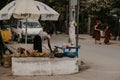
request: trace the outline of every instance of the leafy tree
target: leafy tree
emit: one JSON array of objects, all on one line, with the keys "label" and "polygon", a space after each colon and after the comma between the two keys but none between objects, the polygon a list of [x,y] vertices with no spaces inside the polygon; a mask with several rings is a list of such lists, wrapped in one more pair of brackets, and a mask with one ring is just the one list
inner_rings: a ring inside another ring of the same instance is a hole
[{"label": "leafy tree", "polygon": [[[109,26],[110,24],[113,29],[115,27],[113,26],[118,26],[118,22],[116,22],[116,18],[113,16],[111,15],[117,14],[117,18],[119,18],[120,16],[120,0],[80,0],[80,11],[79,9],[80,14],[79,14],[81,26],[85,26],[85,27],[80,29],[82,30],[81,32],[83,31],[84,34],[85,28],[87,28],[87,21],[88,15],[91,15],[92,21],[92,25],[96,19],[98,19],[102,22],[103,26],[108,24]],[[56,26],[58,27],[58,31],[59,30],[63,28],[61,27],[63,23],[67,18],[65,17],[67,16],[66,13],[66,5],[70,4],[69,3],[69,0],[39,0],[37,1],[41,1],[48,5],[54,9],[58,12],[60,13],[60,17],[58,23],[57,21]],[[0,8],[4,7],[8,2],[13,1],[11,0],[3,0],[5,1],[1,1],[0,4],[1,5]],[[113,32],[115,32],[114,30]]]},{"label": "leafy tree", "polygon": [[67,6],[69,2],[67,1],[69,0],[44,0],[46,1],[42,1],[57,11],[60,15],[59,19],[56,23],[58,24],[56,24],[57,28],[57,31],[64,32],[65,32],[65,28],[66,28],[64,24],[65,24],[66,16],[66,4]]},{"label": "leafy tree", "polygon": [[[79,1],[81,1],[80,4],[80,13],[82,14],[80,14],[83,18],[82,19],[83,21],[87,19],[86,18],[89,16],[87,15],[91,15],[92,21],[92,25],[90,26],[93,26],[93,24],[97,18],[98,19],[102,22],[102,24],[103,30],[106,25],[110,25],[112,29],[113,28],[115,27],[113,26],[118,26],[116,23],[116,21],[112,19],[113,12],[117,14],[118,16],[120,12],[119,11],[120,7],[119,4],[120,6],[120,1],[118,0],[83,0],[85,1],[81,0]],[[111,29],[114,30],[113,33],[117,30]]]},{"label": "leafy tree", "polygon": [[0,1],[0,9],[1,9],[7,4],[8,0],[3,0],[5,1]]}]

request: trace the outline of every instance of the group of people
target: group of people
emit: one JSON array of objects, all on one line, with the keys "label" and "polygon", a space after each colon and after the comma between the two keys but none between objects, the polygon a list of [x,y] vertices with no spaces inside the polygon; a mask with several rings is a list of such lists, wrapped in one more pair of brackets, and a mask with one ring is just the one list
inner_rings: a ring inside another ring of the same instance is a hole
[{"label": "group of people", "polygon": [[[76,40],[75,37],[76,39],[75,29],[76,25],[77,27],[77,23],[74,21],[72,21],[69,28],[69,38],[71,45],[75,45],[76,44]],[[94,34],[93,35],[95,39],[95,44],[99,43],[100,45],[101,43],[101,39],[100,41],[101,37],[101,32],[100,25],[100,21],[96,21],[96,23],[94,27]],[[109,44],[109,41],[111,36],[111,32],[108,25],[107,27],[106,25],[106,29],[104,31],[104,42],[105,44]]]},{"label": "group of people", "polygon": [[[96,45],[99,41],[99,44],[101,44],[101,39],[100,41],[101,35],[100,30],[101,32],[100,27],[100,22],[98,21],[96,21],[96,23],[94,27],[94,34],[93,34],[95,39],[95,43]],[[109,39],[110,41],[111,34],[110,30],[108,26],[106,26],[106,29],[104,31],[104,42],[105,44],[109,44]]]}]

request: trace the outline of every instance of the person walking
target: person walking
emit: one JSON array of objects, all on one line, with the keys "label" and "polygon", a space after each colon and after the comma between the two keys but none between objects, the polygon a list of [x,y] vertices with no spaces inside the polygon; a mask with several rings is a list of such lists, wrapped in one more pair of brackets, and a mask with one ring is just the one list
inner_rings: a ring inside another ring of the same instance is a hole
[{"label": "person walking", "polygon": [[110,36],[111,38],[111,33],[109,27],[107,26],[105,30],[104,41],[105,44],[108,44],[109,42]]},{"label": "person walking", "polygon": [[100,45],[101,44],[100,39],[101,35],[100,37],[100,25],[99,27],[100,23],[99,21],[96,21],[96,23],[94,27],[94,33],[95,43],[96,45],[98,40]]}]

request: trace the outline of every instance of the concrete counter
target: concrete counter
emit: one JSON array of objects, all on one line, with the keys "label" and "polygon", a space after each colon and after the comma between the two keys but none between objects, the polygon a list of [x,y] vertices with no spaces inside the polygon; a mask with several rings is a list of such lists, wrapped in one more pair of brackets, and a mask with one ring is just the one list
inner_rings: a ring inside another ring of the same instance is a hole
[{"label": "concrete counter", "polygon": [[12,60],[12,74],[15,75],[53,75],[68,74],[75,73],[79,72],[78,63],[78,62],[77,58],[66,58],[68,57],[60,58],[50,58],[34,57],[25,57],[21,58],[23,57],[17,58],[13,57]]}]

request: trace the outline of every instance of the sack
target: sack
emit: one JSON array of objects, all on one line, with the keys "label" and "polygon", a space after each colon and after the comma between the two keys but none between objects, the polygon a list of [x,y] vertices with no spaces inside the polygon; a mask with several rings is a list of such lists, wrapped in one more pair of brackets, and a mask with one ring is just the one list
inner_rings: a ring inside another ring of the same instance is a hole
[{"label": "sack", "polygon": [[53,52],[54,56],[60,58],[64,57],[64,53],[60,53],[58,50],[58,48],[55,48]]}]

